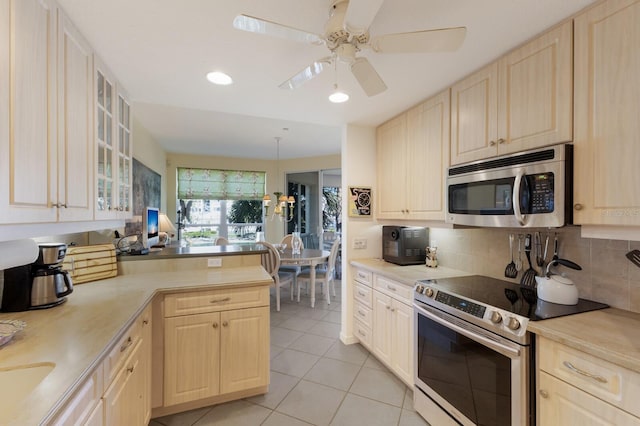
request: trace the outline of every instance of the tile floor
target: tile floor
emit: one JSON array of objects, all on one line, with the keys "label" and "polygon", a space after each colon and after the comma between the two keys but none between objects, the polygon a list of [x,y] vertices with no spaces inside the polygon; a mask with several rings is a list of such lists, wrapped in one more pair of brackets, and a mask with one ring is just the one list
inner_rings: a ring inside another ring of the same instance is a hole
[{"label": "tile floor", "polygon": [[269,392],[263,395],[155,419],[148,426],[204,426],[208,425],[235,426],[357,425],[378,426],[423,426],[428,424],[412,409],[412,391],[408,388],[360,345],[343,345],[339,339],[341,314],[340,297],[340,281],[336,281],[336,297],[329,306],[318,290],[315,309],[311,309],[309,297],[301,297],[301,303],[290,302],[288,289],[282,287],[282,304],[280,313],[275,311],[275,300],[272,288],[271,337],[271,371]]}]

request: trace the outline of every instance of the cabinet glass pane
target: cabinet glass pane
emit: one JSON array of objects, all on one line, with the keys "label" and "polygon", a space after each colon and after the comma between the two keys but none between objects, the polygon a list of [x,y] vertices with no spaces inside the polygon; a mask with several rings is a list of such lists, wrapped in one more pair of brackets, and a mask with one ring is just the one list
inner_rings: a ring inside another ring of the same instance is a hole
[{"label": "cabinet glass pane", "polygon": [[121,156],[119,156],[119,178],[121,182],[125,179],[123,179],[124,167],[124,158]]},{"label": "cabinet glass pane", "polygon": [[110,115],[107,115],[106,124],[106,142],[110,147],[112,144],[112,119]]},{"label": "cabinet glass pane", "polygon": [[98,134],[98,140],[103,141],[105,140],[104,133],[104,114],[103,110],[99,107],[97,109],[98,122],[98,126],[97,130]]},{"label": "cabinet glass pane", "polygon": [[129,211],[130,210],[129,199],[129,191],[130,193],[129,187],[125,187],[124,190],[123,204],[125,211]]},{"label": "cabinet glass pane", "polygon": [[129,185],[129,177],[130,173],[129,172],[130,164],[130,160],[126,158],[123,158],[124,167],[123,165],[124,173],[123,171],[124,177],[124,181],[126,185]]},{"label": "cabinet glass pane", "polygon": [[105,204],[105,208],[110,211],[113,207],[112,202],[113,197],[112,196],[113,192],[112,191],[112,182],[108,181],[106,183],[106,188],[105,199],[106,203]]},{"label": "cabinet glass pane", "polygon": [[98,104],[104,107],[104,77],[102,73],[98,72],[97,86]]},{"label": "cabinet glass pane", "polygon": [[105,183],[104,179],[98,179],[97,192],[98,192],[97,197],[97,206],[98,210],[102,211],[105,210]]},{"label": "cabinet glass pane", "polygon": [[105,148],[105,173],[104,173],[107,178],[112,178],[112,161],[113,153],[111,149],[106,147]]},{"label": "cabinet glass pane", "polygon": [[124,119],[125,127],[128,129],[130,129],[129,118],[130,120],[130,108],[128,103],[125,103],[125,114]]},{"label": "cabinet glass pane", "polygon": [[125,155],[130,156],[129,132],[125,132],[125,136],[124,134],[125,140],[125,152],[124,150]]},{"label": "cabinet glass pane", "polygon": [[112,86],[107,80],[106,83],[106,90],[105,88],[106,94],[105,107],[108,112],[112,112]]},{"label": "cabinet glass pane", "polygon": [[104,148],[102,147],[98,147],[98,165],[97,171],[98,175],[104,175],[105,173],[105,165],[104,152]]},{"label": "cabinet glass pane", "polygon": [[124,130],[120,125],[119,127],[119,133],[118,137],[119,145],[119,152],[121,153],[125,153],[124,134]]},{"label": "cabinet glass pane", "polygon": [[118,98],[118,111],[119,123],[124,123],[124,101],[122,97],[120,95]]}]

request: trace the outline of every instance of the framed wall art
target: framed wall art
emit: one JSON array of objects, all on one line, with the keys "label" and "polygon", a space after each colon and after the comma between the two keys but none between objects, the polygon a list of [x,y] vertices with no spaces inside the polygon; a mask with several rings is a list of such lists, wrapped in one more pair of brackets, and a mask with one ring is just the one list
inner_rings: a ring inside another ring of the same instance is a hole
[{"label": "framed wall art", "polygon": [[371,187],[351,187],[350,185],[348,196],[349,196],[348,203],[348,215],[351,217],[370,217],[372,214],[372,193]]}]

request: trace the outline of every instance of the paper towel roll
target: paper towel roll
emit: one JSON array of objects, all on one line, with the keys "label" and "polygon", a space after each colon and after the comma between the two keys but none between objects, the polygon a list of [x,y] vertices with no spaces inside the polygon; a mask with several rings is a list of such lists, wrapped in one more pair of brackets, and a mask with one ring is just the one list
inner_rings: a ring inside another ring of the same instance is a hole
[{"label": "paper towel roll", "polygon": [[20,240],[0,242],[0,270],[6,269],[31,263],[37,259],[39,252],[38,244],[33,239],[23,239],[25,240]]}]

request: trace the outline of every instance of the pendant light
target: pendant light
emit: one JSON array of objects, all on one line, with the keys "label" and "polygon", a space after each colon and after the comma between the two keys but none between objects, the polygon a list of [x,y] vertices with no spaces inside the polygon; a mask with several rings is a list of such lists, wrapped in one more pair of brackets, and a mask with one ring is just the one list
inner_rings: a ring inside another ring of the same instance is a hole
[{"label": "pendant light", "polygon": [[[295,201],[295,197],[285,195],[284,192],[276,191],[274,193],[276,203],[272,215],[272,220],[277,217],[281,220],[286,220],[286,222],[290,222],[293,218],[293,213]],[[279,154],[281,137],[275,137],[277,148],[277,156],[276,163],[277,171],[276,175],[278,180],[280,178],[279,167]],[[265,209],[265,217],[268,217],[268,211],[271,204],[271,198],[269,194],[265,194],[263,197],[263,205]],[[289,212],[287,213],[287,204]]]}]

